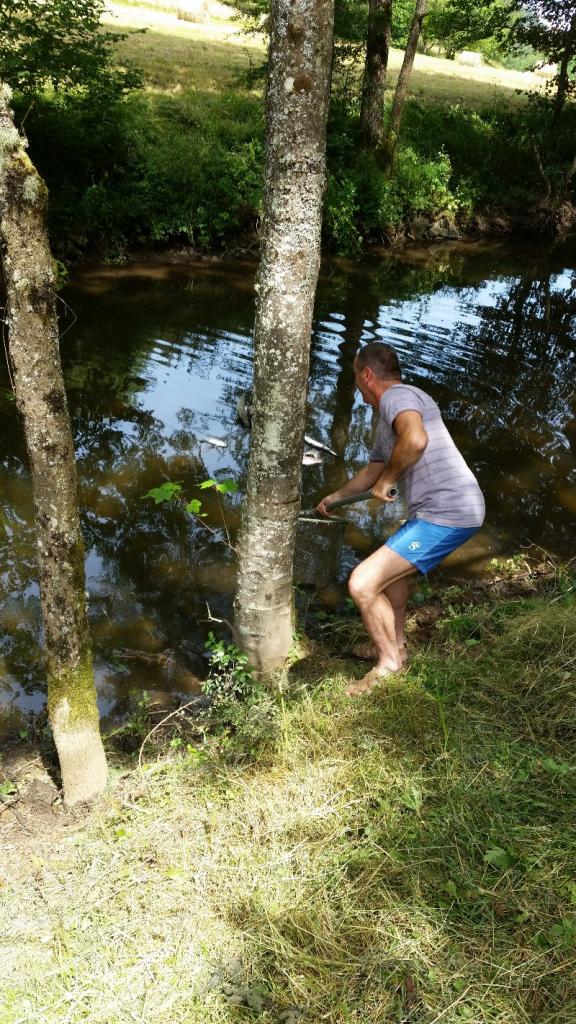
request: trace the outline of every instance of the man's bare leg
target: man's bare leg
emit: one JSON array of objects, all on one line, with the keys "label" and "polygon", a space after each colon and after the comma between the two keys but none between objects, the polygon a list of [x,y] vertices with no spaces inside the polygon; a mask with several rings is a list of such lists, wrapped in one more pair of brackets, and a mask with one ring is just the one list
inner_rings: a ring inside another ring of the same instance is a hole
[{"label": "man's bare leg", "polygon": [[366,628],[375,646],[377,654],[375,672],[383,675],[397,671],[402,667],[403,659],[399,649],[396,616],[398,612],[402,638],[403,634],[403,618],[407,596],[407,589],[393,589],[394,606],[388,595],[390,589],[398,582],[404,582],[404,577],[414,574],[416,570],[414,566],[391,549],[384,546],[359,565],[354,571],[350,579],[349,586],[350,593],[360,612]]},{"label": "man's bare leg", "polygon": [[386,587],[385,593],[389,600],[394,611],[396,638],[397,645],[403,662],[406,662],[406,649],[404,631],[407,604],[410,592],[410,586],[409,577],[402,577]]}]

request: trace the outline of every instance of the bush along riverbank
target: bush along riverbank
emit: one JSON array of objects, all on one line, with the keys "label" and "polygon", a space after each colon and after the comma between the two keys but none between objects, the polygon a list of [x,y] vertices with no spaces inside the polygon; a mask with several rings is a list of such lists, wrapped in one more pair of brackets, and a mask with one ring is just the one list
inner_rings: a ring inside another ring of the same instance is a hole
[{"label": "bush along riverbank", "polygon": [[[56,255],[72,260],[88,251],[115,260],[139,246],[182,244],[203,252],[219,252],[257,244],[262,201],[263,117],[261,96],[239,88],[229,91],[135,92],[125,97],[66,95],[38,98],[31,109],[18,108],[30,140],[30,152],[50,190],[50,232]],[[453,103],[439,104],[408,101],[402,139],[392,171],[383,169],[376,155],[360,149],[358,113],[339,100],[333,102],[328,139],[328,177],[324,221],[325,247],[342,254],[355,255],[372,242],[396,245],[415,240],[523,232],[549,236],[570,230],[575,221],[572,141],[576,134],[576,108],[570,106],[555,121],[550,107],[541,96],[521,106],[499,105],[479,110]]]},{"label": "bush along riverbank", "polygon": [[343,697],[344,682],[364,669],[347,654],[361,627],[348,605],[327,618],[305,599],[294,662],[271,691],[258,687],[218,640],[204,708],[156,718],[141,701],[123,729],[106,739],[113,776],[109,793],[92,810],[73,816],[52,802],[56,790],[30,745],[3,756],[1,948],[0,1021],[104,1021],[115,1024],[135,1014],[145,1022],[176,1019],[195,1024],[240,1020],[387,1024],[392,1020],[533,1024],[572,1020],[576,1010],[572,973],[576,946],[575,799],[576,675],[575,576],[548,564],[515,559],[498,563],[484,582],[434,588],[422,582],[412,601],[409,630],[412,659],[407,675],[355,701]]}]

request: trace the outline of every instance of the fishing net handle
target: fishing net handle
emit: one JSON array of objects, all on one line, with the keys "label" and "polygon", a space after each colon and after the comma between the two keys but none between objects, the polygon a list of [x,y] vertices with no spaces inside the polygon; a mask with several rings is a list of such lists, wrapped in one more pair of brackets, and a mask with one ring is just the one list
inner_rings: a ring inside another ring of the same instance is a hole
[{"label": "fishing net handle", "polygon": [[[330,503],[326,506],[327,510],[331,512],[332,510],[374,498],[372,490],[368,490],[338,499],[335,501]],[[397,488],[393,486],[388,489],[388,497],[393,498],[397,497],[398,492]]]}]

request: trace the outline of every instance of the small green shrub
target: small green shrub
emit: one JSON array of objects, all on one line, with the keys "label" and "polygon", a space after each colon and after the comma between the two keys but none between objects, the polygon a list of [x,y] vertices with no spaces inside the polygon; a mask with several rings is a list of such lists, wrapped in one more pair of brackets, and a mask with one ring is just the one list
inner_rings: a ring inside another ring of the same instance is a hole
[{"label": "small green shrub", "polygon": [[325,202],[324,224],[327,237],[338,252],[350,255],[355,255],[360,251],[363,239],[357,224],[358,213],[357,186],[352,175],[344,173],[340,176],[331,175],[328,180]]},{"label": "small green shrub", "polygon": [[415,213],[424,213],[433,216],[454,212],[458,207],[458,201],[450,186],[452,170],[449,158],[443,151],[424,159],[412,146],[400,148],[394,167],[390,173],[384,170],[375,154],[360,151],[351,166],[346,169],[336,167],[329,177],[325,208],[325,233],[330,244],[338,251],[353,255],[358,252],[364,239],[384,236],[400,228],[405,220]]},{"label": "small green shrub", "polygon": [[278,733],[278,708],[271,691],[258,683],[245,655],[234,645],[218,640],[211,631],[205,644],[210,660],[210,669],[208,677],[203,684],[203,691],[212,701],[208,715],[211,726],[217,728],[216,744],[220,752],[227,760],[240,761],[262,756],[264,750],[272,744]]},{"label": "small green shrub", "polygon": [[210,661],[210,670],[209,675],[203,686],[204,692],[212,698],[215,703],[229,698],[242,699],[249,695],[255,684],[253,673],[248,663],[248,657],[233,644],[227,644],[221,640],[217,640],[214,633],[210,631],[205,645]]}]

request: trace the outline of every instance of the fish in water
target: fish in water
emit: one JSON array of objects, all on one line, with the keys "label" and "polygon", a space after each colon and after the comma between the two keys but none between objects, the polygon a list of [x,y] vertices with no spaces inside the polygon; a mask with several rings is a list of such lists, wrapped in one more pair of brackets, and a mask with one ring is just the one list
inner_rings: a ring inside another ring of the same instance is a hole
[{"label": "fish in water", "polygon": [[335,457],[338,457],[336,452],[331,449],[327,446],[320,442],[314,439],[309,436],[305,435],[304,439],[306,444],[323,451]]},{"label": "fish in water", "polygon": [[[250,389],[241,393],[238,398],[236,403],[237,413],[240,420],[245,427],[251,429],[254,410],[253,393]],[[315,449],[320,450],[334,457],[338,457],[336,452],[321,442],[309,436],[305,435],[305,443]],[[316,452],[304,452],[303,465],[321,464],[325,459],[316,457]]]},{"label": "fish in water", "polygon": [[227,442],[223,439],[211,436],[206,436],[201,439],[201,443],[207,443],[217,447],[223,448],[227,447]]},{"label": "fish in water", "polygon": [[240,420],[245,427],[250,429],[254,412],[253,401],[253,393],[249,390],[241,393],[236,402],[237,413]]},{"label": "fish in water", "polygon": [[302,461],[302,465],[322,465],[326,460],[327,456],[323,452],[310,450],[305,450],[303,454]]}]

